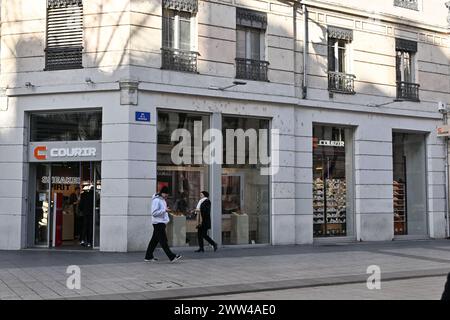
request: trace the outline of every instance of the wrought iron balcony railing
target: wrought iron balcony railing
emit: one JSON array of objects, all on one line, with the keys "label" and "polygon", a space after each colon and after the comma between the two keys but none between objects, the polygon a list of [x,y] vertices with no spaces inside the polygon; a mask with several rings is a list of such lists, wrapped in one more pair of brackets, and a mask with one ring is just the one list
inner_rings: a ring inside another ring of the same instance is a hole
[{"label": "wrought iron balcony railing", "polygon": [[162,69],[172,70],[186,72],[197,73],[197,58],[199,54],[198,52],[181,50],[177,49],[169,48],[162,48]]},{"label": "wrought iron balcony railing", "polygon": [[397,98],[398,100],[419,101],[419,91],[420,85],[418,84],[406,82],[397,82]]},{"label": "wrought iron balcony railing", "polygon": [[74,69],[78,69],[82,68],[82,47],[61,47],[57,48],[46,48],[46,63],[45,70],[59,70]]},{"label": "wrought iron balcony railing", "polygon": [[354,82],[355,76],[351,74],[349,74],[338,72],[330,72],[332,71],[328,72],[328,91],[333,92],[345,94],[355,94],[354,86]]},{"label": "wrought iron balcony railing", "polygon": [[241,79],[253,80],[258,81],[268,81],[268,70],[269,62],[265,61],[256,60],[241,58],[236,58],[236,78]]}]

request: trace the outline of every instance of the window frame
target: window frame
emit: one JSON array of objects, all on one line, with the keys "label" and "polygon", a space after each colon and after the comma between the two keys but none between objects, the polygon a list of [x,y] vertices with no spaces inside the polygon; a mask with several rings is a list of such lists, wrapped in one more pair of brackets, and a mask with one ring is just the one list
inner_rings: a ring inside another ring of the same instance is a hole
[{"label": "window frame", "polygon": [[[190,12],[184,11],[179,11],[172,9],[167,8],[163,8],[162,17],[162,48],[172,49],[184,51],[197,51],[197,25],[196,14]],[[180,22],[183,18],[182,15],[189,15],[189,49],[181,48],[181,42]],[[173,35],[169,35],[171,39],[166,41],[167,35],[168,37],[166,24],[168,19],[170,19],[173,14]],[[169,15],[165,14],[169,12]],[[168,42],[168,46],[166,45]]]},{"label": "window frame", "polygon": [[[236,28],[236,58],[239,58],[260,61],[265,61],[266,54],[265,50],[266,50],[265,40],[266,38],[264,30],[255,28],[253,28],[237,25]],[[255,52],[253,47],[252,34],[259,34],[258,45],[259,43],[259,50],[258,54],[259,56],[256,60],[254,56],[253,56]],[[243,46],[245,50],[244,56],[240,56],[238,32],[243,32],[245,36],[244,37],[245,41]]]}]

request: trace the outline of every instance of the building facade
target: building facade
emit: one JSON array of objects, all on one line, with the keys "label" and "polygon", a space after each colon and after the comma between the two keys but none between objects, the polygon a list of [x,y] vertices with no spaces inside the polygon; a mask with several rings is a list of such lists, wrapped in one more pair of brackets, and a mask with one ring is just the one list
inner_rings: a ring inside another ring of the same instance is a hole
[{"label": "building facade", "polygon": [[[436,103],[450,99],[449,40],[445,0],[400,0],[358,1],[192,0],[3,0],[1,11],[0,200],[0,249],[19,249],[33,247],[77,247],[77,236],[91,232],[93,247],[105,251],[136,251],[145,249],[151,234],[150,204],[152,195],[163,185],[171,189],[168,205],[176,211],[169,234],[173,245],[196,245],[194,209],[201,190],[210,190],[213,211],[211,235],[223,245],[308,244],[318,241],[387,241],[395,239],[440,238],[447,237],[446,156],[445,140],[437,136],[437,127],[443,123]],[[272,175],[261,174],[264,166],[246,163],[196,161],[208,145],[211,129],[225,133],[235,128],[258,131],[257,137],[249,137],[247,158],[251,157],[252,145],[267,146],[276,169]],[[190,160],[179,163],[171,157],[176,142],[172,132],[183,128],[193,141]]]}]

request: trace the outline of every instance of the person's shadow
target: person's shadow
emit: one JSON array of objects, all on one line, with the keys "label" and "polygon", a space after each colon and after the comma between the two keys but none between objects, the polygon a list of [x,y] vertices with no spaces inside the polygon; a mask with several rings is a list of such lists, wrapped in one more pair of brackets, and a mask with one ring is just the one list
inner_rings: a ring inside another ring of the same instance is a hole
[{"label": "person's shadow", "polygon": [[450,301],[450,273],[449,273],[447,278],[447,282],[446,283],[444,292],[441,299],[443,301]]}]

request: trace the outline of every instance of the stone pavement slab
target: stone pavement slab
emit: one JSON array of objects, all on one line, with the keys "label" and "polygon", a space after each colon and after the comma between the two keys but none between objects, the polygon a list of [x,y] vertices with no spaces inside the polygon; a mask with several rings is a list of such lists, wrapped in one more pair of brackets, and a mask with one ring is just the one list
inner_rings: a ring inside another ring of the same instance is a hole
[{"label": "stone pavement slab", "polygon": [[[143,263],[143,253],[104,253],[93,251],[74,252],[33,250],[15,251],[0,251],[0,297],[10,298],[16,296],[20,298],[65,299],[79,298],[100,299],[172,299],[182,297],[189,297],[280,289],[302,288],[329,285],[364,283],[367,279],[367,267],[371,265],[380,266],[383,278],[393,280],[439,276],[443,276],[450,271],[450,241],[400,241],[377,243],[352,243],[329,245],[292,246],[241,248],[221,248],[216,254],[210,251],[203,254],[194,253],[192,249],[181,249],[184,259],[176,263],[168,262],[161,251],[157,253],[161,259],[156,263]],[[67,266],[78,265],[81,271],[81,290],[71,290],[66,287]]]}]

